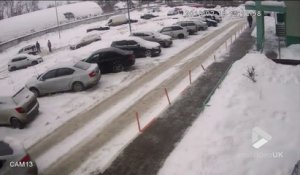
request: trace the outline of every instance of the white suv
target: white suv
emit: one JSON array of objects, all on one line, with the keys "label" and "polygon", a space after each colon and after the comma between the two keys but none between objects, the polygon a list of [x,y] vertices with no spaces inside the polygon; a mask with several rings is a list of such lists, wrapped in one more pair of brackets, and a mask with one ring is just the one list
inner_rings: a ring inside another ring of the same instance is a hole
[{"label": "white suv", "polygon": [[20,54],[12,58],[8,63],[8,69],[9,71],[13,71],[22,68],[24,68],[35,65],[39,63],[43,62],[43,61],[42,57],[38,56],[31,55],[27,54]]},{"label": "white suv", "polygon": [[192,21],[180,21],[174,24],[177,25],[178,25],[187,29],[188,33],[191,35],[195,33],[197,33],[198,29],[196,23]]},{"label": "white suv", "polygon": [[177,38],[182,39],[188,36],[189,35],[187,29],[182,27],[178,25],[173,25],[171,26],[163,27],[159,32],[163,34],[171,36],[173,38]]}]

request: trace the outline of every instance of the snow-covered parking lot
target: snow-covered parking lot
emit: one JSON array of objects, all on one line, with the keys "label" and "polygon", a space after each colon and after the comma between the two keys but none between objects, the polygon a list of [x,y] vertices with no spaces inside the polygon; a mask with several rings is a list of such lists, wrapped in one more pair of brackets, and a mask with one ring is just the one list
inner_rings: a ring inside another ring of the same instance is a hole
[{"label": "snow-covered parking lot", "polygon": [[[168,60],[172,56],[177,54],[186,48],[192,45],[214,31],[235,20],[226,16],[217,28],[211,27],[204,31],[200,31],[195,35],[191,35],[186,39],[173,41],[173,45],[169,48],[163,49],[160,56],[151,58],[142,58],[136,59],[136,64],[129,70],[124,72],[111,74],[106,74],[102,76],[98,85],[85,91],[77,93],[69,92],[55,94],[38,98],[40,105],[40,112],[34,121],[28,124],[26,128],[22,130],[5,127],[0,128],[0,138],[2,139],[7,136],[17,138],[23,143],[26,148],[30,147],[78,114],[87,111],[97,104],[111,96],[131,83],[156,66]],[[75,62],[84,58],[94,51],[102,48],[109,47],[112,41],[129,34],[128,29],[128,25],[113,27],[109,30],[100,32],[102,40],[76,50],[69,50],[68,46],[70,41],[86,34],[86,29],[90,27],[99,26],[103,26],[107,21],[103,21],[97,23],[82,25],[72,29],[62,31],[60,40],[57,33],[50,33],[41,37],[20,43],[14,47],[9,49],[5,52],[1,53],[0,57],[2,61],[0,66],[1,70],[0,76],[0,87],[1,95],[7,95],[12,94],[22,87],[23,87],[27,80],[32,77],[42,73],[53,65],[60,64],[64,62],[73,61]],[[44,62],[35,66],[12,72],[7,72],[7,61],[13,55],[24,45],[35,43],[37,40],[41,43],[43,55]],[[172,24],[183,18],[180,16],[174,16],[170,17],[166,15],[167,7],[159,14],[159,17],[149,20],[142,20],[138,17],[144,12],[133,11],[131,17],[140,21],[131,25],[134,31],[157,31],[164,26]],[[50,54],[45,50],[47,39],[50,39],[54,48],[54,52]],[[229,28],[223,34],[227,33],[231,28]],[[231,27],[234,28],[236,24]],[[99,121],[104,123],[106,121]]]},{"label": "snow-covered parking lot", "polygon": [[[143,58],[137,59],[135,66],[131,70],[115,74],[109,74],[103,75],[97,86],[86,91],[78,93],[66,92],[68,93],[60,93],[49,96],[42,97],[38,99],[40,103],[40,113],[35,120],[31,123],[21,132],[17,129],[13,129],[5,127],[0,128],[0,138],[7,136],[14,137],[21,139],[24,143],[25,147],[29,147],[37,141],[55,129],[76,114],[98,103],[120,89],[124,87],[157,64],[166,61],[170,56],[174,55],[203,37],[210,32],[217,28],[210,28],[206,31],[200,31],[197,35],[191,36],[183,40],[174,40],[173,44],[171,48],[163,49],[162,53],[159,57],[149,58]],[[1,95],[5,95],[12,94],[22,87],[30,77],[35,76],[43,72],[53,65],[69,61],[76,61],[84,58],[94,51],[98,49],[110,46],[111,42],[119,37],[128,35],[128,25],[124,25],[116,27],[112,27],[111,30],[100,32],[103,40],[91,44],[85,47],[72,51],[67,48],[69,41],[80,36],[85,34],[87,28],[93,26],[104,25],[105,21],[94,24],[84,25],[69,30],[61,31],[62,39],[58,38],[57,33],[50,33],[46,35],[29,41],[23,42],[1,54],[1,78],[0,82],[1,86]],[[10,57],[15,55],[19,48],[27,44],[33,43],[37,40],[43,45],[49,38],[52,42],[54,48],[64,48],[43,57],[44,62],[35,66],[13,72],[7,72],[7,62]],[[152,30],[157,31],[163,26],[172,24],[179,20],[181,16],[170,17],[164,16],[164,11],[159,18],[152,20],[139,20],[139,22],[133,25],[133,31],[147,31]],[[137,19],[143,12],[134,11],[131,15],[133,19]],[[225,19],[219,26],[220,27],[226,24],[229,20]]]}]

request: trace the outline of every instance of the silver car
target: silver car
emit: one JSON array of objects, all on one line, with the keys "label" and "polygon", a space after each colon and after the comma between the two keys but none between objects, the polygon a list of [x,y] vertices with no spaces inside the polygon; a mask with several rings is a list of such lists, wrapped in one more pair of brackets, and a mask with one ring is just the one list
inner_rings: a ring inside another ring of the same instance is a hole
[{"label": "silver car", "polygon": [[80,61],[76,63],[69,63],[65,65],[55,67],[36,77],[31,78],[26,84],[26,87],[31,91],[37,96],[42,96],[40,95],[46,94],[65,91],[71,90],[75,92],[81,91],[88,87],[92,86],[97,84],[100,79],[101,75],[100,71],[97,64],[92,64]]},{"label": "silver car", "polygon": [[5,125],[10,125],[15,128],[23,128],[25,124],[29,122],[37,115],[39,107],[39,104],[35,95],[26,88],[23,88],[20,90],[15,94],[11,97],[0,97],[0,124]]},{"label": "silver car", "polygon": [[36,163],[31,158],[24,148],[19,142],[14,140],[10,138],[8,140],[7,138],[3,140],[0,140],[0,175],[37,175],[38,173],[38,169]]},{"label": "silver car", "polygon": [[187,29],[188,33],[191,35],[195,33],[197,33],[198,29],[196,23],[192,21],[180,21],[176,23],[173,25],[178,25]]},{"label": "silver car", "polygon": [[167,26],[162,28],[159,32],[163,34],[171,36],[173,38],[177,38],[181,39],[185,38],[189,35],[187,29],[182,27],[178,25],[174,25],[170,26]]},{"label": "silver car", "polygon": [[97,41],[100,41],[101,39],[101,38],[100,34],[96,33],[92,33],[94,34],[89,34],[85,36],[79,40],[76,41],[76,40],[71,41],[70,49],[73,50],[83,47]]},{"label": "silver car", "polygon": [[207,30],[208,26],[206,22],[203,21],[205,20],[201,20],[198,18],[189,18],[188,20],[195,22],[195,23],[197,26],[198,30],[204,30],[202,31]]},{"label": "silver car", "polygon": [[22,68],[24,68],[38,64],[42,62],[43,62],[43,60],[41,56],[37,56],[26,54],[21,54],[17,55],[8,61],[8,69],[9,71],[13,71]]}]

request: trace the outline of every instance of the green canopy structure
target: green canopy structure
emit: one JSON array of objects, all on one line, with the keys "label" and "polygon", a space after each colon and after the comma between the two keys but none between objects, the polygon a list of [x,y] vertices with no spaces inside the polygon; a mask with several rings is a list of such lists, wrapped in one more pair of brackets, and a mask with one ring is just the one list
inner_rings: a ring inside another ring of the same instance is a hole
[{"label": "green canopy structure", "polygon": [[272,1],[247,1],[245,5],[246,10],[255,10],[256,20],[256,28],[257,32],[256,43],[257,50],[262,50],[263,48],[265,38],[264,37],[264,17],[265,11],[272,12],[276,12],[281,14],[284,16],[285,16],[286,10],[286,6],[284,2]]}]

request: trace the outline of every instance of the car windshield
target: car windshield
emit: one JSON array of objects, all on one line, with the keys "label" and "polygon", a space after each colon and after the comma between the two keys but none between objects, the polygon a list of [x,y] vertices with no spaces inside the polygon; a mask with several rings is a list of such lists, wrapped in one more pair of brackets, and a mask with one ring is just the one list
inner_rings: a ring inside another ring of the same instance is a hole
[{"label": "car windshield", "polygon": [[90,66],[90,64],[85,62],[80,61],[73,66],[75,67],[83,70],[87,70]]}]

